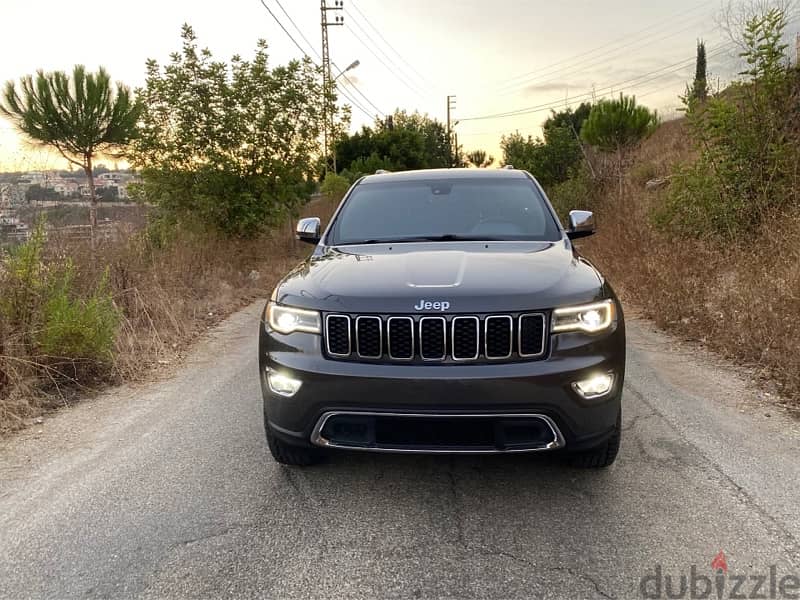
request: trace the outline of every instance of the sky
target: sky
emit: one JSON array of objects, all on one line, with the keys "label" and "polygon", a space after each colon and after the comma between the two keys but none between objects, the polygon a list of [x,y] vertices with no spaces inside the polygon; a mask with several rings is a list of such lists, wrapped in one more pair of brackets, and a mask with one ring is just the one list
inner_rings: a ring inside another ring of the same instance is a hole
[{"label": "sky", "polygon": [[[344,26],[329,28],[332,62],[340,69],[358,59],[360,65],[346,75],[356,87],[340,78],[341,90],[360,104],[353,107],[353,130],[399,108],[419,111],[445,121],[448,94],[456,96],[453,118],[458,139],[465,150],[484,149],[500,159],[500,136],[516,131],[536,136],[550,109],[626,92],[668,118],[675,117],[680,95],[693,76],[696,39],[706,40],[712,81],[729,82],[740,66],[717,24],[720,0],[558,0],[344,0]],[[77,62],[93,69],[104,65],[115,79],[134,87],[143,84],[146,58],[164,63],[180,46],[180,25],[191,23],[201,45],[209,48],[217,59],[252,55],[259,37],[268,40],[272,64],[280,64],[303,55],[263,5],[270,9],[314,61],[321,49],[320,0],[260,0],[229,0],[221,2],[190,0],[140,0],[131,3],[85,0],[68,3],[61,0],[2,0],[0,7],[0,83],[38,70],[70,70]],[[0,171],[66,167],[66,162],[51,151],[33,150],[16,135],[10,123],[0,120]],[[510,116],[482,118],[505,113]]]}]

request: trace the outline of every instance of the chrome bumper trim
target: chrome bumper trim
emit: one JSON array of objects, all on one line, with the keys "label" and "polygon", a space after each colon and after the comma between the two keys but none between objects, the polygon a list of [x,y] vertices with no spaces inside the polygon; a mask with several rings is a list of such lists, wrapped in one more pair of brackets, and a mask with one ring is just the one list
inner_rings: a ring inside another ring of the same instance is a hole
[{"label": "chrome bumper trim", "polygon": [[[418,454],[504,454],[537,452],[554,450],[565,447],[565,438],[553,420],[546,415],[535,413],[472,413],[468,414],[428,413],[408,413],[361,411],[330,411],[322,414],[318,420],[311,434],[311,443],[320,447],[372,452]],[[541,447],[526,449],[495,450],[447,449],[417,449],[378,447],[367,447],[334,443],[322,436],[321,432],[328,420],[333,417],[342,415],[353,416],[415,418],[536,418],[546,423],[553,434],[553,441]]]}]

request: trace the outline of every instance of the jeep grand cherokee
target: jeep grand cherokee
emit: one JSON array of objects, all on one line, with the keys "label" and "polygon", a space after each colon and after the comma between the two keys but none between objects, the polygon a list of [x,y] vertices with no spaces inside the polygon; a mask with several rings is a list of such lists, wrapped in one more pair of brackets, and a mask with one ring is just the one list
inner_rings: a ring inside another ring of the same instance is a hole
[{"label": "jeep grand cherokee", "polygon": [[312,255],[283,278],[268,301],[260,328],[259,358],[267,441],[274,459],[283,464],[309,465],[330,449],[415,453],[508,453],[564,450],[578,466],[605,467],[614,462],[620,443],[621,401],[625,363],[625,337],[622,311],[612,288],[596,268],[576,251],[571,240],[595,233],[592,212],[572,211],[565,231],[541,187],[528,172],[506,169],[456,169],[374,174],[352,185],[323,234],[318,217],[300,220],[297,238],[315,245]]}]

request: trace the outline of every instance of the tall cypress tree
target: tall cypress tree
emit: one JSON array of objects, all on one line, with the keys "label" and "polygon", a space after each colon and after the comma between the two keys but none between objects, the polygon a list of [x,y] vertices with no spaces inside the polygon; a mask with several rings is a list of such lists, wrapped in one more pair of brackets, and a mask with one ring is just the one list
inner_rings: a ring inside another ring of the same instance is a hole
[{"label": "tall cypress tree", "polygon": [[706,50],[704,41],[698,40],[697,47],[696,71],[691,93],[694,98],[700,101],[705,101],[708,96],[707,73],[707,69]]}]

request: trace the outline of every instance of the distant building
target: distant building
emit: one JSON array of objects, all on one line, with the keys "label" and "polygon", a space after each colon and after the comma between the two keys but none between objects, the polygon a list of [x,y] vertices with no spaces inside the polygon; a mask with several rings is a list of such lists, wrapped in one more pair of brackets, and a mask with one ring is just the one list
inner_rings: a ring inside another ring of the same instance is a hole
[{"label": "distant building", "polygon": [[50,189],[58,193],[64,197],[72,197],[78,193],[79,184],[72,180],[60,179],[49,184]]},{"label": "distant building", "polygon": [[123,182],[127,180],[128,176],[121,173],[115,172],[108,172],[100,175],[96,178],[96,185],[99,187],[109,187],[118,185]]},{"label": "distant building", "polygon": [[28,186],[35,185],[39,185],[45,187],[48,178],[46,174],[42,172],[29,172],[22,176],[19,180],[19,184]]}]

